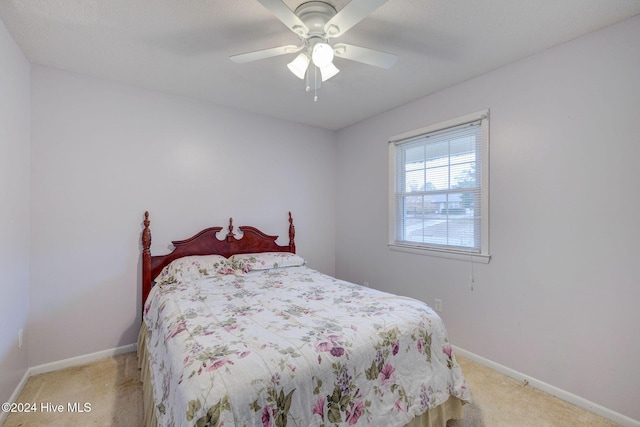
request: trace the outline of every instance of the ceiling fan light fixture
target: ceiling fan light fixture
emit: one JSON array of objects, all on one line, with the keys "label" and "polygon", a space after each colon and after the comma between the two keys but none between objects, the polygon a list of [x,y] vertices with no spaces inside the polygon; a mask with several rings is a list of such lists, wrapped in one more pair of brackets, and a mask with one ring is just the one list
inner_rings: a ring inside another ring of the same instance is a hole
[{"label": "ceiling fan light fixture", "polygon": [[296,58],[287,65],[291,72],[299,78],[304,79],[306,71],[308,67],[310,60],[306,53],[300,53]]},{"label": "ceiling fan light fixture", "polygon": [[329,63],[328,65],[321,68],[320,68],[322,79],[323,82],[329,79],[334,76],[340,71],[333,63]]},{"label": "ceiling fan light fixture", "polygon": [[296,53],[297,55],[287,66],[294,75],[302,80],[306,80],[306,90],[314,90],[314,100],[317,100],[317,91],[323,82],[329,80],[341,71],[333,64],[334,56],[386,69],[393,66],[399,58],[395,55],[376,50],[343,43],[333,43],[332,39],[340,36],[389,0],[351,0],[338,12],[329,0],[304,0],[293,12],[283,0],[257,0],[289,29],[301,38],[302,45],[290,45],[264,49],[237,55],[229,56],[234,63],[243,63],[288,54]]},{"label": "ceiling fan light fixture", "polygon": [[327,66],[332,63],[334,56],[333,48],[327,43],[320,42],[315,44],[312,51],[312,60],[315,65],[321,69]]}]

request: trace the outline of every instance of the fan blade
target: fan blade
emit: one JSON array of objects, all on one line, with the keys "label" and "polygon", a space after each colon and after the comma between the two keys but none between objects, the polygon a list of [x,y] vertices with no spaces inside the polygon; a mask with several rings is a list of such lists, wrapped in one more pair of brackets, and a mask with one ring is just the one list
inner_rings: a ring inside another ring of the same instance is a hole
[{"label": "fan blade", "polygon": [[287,45],[285,46],[275,47],[257,51],[241,54],[230,56],[230,60],[236,63],[245,63],[249,62],[268,58],[285,54],[299,52],[304,46]]},{"label": "fan blade", "polygon": [[292,31],[300,36],[306,37],[309,30],[302,20],[291,11],[288,6],[280,0],[258,0],[261,4]]},{"label": "fan blade", "polygon": [[355,61],[382,68],[389,69],[397,62],[398,58],[396,55],[380,51],[343,43],[334,44],[334,54],[338,57]]},{"label": "fan blade", "polygon": [[348,4],[335,15],[326,23],[324,28],[327,38],[337,37],[343,34],[382,5],[389,0],[351,0]]}]

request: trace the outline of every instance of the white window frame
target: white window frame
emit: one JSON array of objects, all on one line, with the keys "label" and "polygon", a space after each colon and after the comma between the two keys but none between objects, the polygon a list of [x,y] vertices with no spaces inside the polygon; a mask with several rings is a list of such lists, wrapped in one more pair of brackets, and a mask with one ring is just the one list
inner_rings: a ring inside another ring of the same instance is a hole
[{"label": "white window frame", "polygon": [[[489,109],[474,113],[397,135],[389,139],[389,222],[388,226],[389,236],[388,247],[392,250],[468,261],[484,263],[488,263],[491,257],[489,251]],[[479,252],[435,245],[423,244],[397,240],[396,235],[400,225],[396,223],[397,200],[396,195],[396,146],[417,140],[429,135],[480,121],[482,142],[481,147],[481,193],[480,243]]]}]

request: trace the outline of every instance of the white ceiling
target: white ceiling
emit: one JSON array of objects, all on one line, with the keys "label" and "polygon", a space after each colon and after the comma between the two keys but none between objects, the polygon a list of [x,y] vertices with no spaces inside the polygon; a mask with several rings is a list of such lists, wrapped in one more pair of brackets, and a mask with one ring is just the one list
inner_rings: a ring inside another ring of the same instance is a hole
[{"label": "white ceiling", "polygon": [[[227,59],[230,55],[289,44],[299,44],[299,39],[255,0],[0,0],[0,17],[13,37],[31,62],[124,83],[210,101],[217,104],[329,129],[336,130],[377,114],[640,13],[640,0],[390,0],[335,41],[396,53],[399,61],[392,69],[386,70],[339,58],[333,61],[342,72],[322,85],[315,103],[312,94],[305,92],[305,83],[290,73],[285,65],[296,56],[291,54],[238,65]],[[325,0],[339,11],[348,0]],[[293,10],[304,0],[283,0]]]}]

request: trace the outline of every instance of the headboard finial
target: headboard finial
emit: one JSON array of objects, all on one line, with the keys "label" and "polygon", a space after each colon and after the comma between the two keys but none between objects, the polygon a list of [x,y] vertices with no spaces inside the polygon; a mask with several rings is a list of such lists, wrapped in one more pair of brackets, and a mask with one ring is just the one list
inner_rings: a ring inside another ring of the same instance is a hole
[{"label": "headboard finial", "polygon": [[150,224],[149,216],[149,212],[147,210],[145,213],[145,218],[143,223],[144,227],[142,235],[143,253],[150,253],[151,240],[152,240],[149,226]]},{"label": "headboard finial", "polygon": [[142,303],[144,304],[151,289],[151,284],[152,280],[151,275],[151,255],[150,251],[151,241],[151,232],[149,227],[150,223],[149,218],[149,213],[147,210],[144,216],[145,218],[143,222],[144,226],[142,234],[142,243],[143,247],[142,258]]},{"label": "headboard finial", "polygon": [[291,247],[291,251],[295,254],[295,228],[293,224],[293,221],[291,212],[289,210],[289,225],[290,223],[289,230],[289,246]]},{"label": "headboard finial", "polygon": [[230,217],[229,222],[229,231],[226,238],[227,241],[230,242],[232,241],[234,237],[233,232],[233,221],[232,217]]}]

